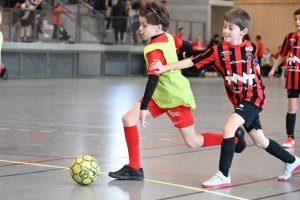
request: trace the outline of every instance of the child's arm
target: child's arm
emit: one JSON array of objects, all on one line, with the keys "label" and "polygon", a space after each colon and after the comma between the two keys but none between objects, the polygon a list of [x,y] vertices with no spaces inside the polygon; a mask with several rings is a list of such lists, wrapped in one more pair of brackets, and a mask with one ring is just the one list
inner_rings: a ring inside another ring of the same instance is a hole
[{"label": "child's arm", "polygon": [[272,81],[274,74],[274,73],[278,66],[282,63],[285,58],[286,57],[284,57],[281,55],[279,55],[275,63],[270,71],[268,75],[270,80]]},{"label": "child's arm", "polygon": [[161,61],[159,60],[154,59],[150,66],[150,70],[156,70],[156,73],[159,74],[170,70],[181,69],[188,68],[194,66],[194,64],[191,59],[192,58],[189,58],[178,62],[167,65],[162,65]]}]

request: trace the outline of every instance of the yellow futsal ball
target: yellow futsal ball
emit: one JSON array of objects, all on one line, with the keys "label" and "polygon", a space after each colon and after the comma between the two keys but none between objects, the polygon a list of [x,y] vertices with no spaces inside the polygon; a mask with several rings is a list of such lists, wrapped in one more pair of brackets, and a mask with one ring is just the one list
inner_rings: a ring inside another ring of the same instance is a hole
[{"label": "yellow futsal ball", "polygon": [[79,184],[83,185],[87,185],[92,183],[93,182],[97,179],[100,172],[100,167],[97,161],[94,157],[87,155],[82,155],[77,157],[72,161],[70,169],[70,174],[73,180]]}]

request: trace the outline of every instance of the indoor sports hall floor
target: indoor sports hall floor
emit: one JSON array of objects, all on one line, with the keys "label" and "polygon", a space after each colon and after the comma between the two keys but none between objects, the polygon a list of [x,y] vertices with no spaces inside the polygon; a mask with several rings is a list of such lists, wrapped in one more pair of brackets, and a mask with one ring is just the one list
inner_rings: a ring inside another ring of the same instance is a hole
[{"label": "indoor sports hall floor", "polygon": [[[147,79],[143,77],[100,77],[102,78],[46,79],[11,79],[0,82],[0,200],[161,200],[165,199],[176,200],[220,200],[237,199],[300,200],[300,170],[286,182],[278,182],[277,177],[284,170],[284,164],[261,149],[254,146],[248,135],[246,135],[247,147],[242,154],[236,154],[230,171],[233,186],[225,189],[205,189],[201,187],[201,183],[209,178],[217,172],[220,147],[200,148],[191,149],[185,146],[179,133],[165,115],[157,119],[147,118],[149,125],[146,130],[140,130],[141,164],[145,173],[145,181],[119,181],[108,177],[107,172],[117,170],[128,162],[126,147],[121,120],[122,115],[136,103],[143,94]],[[190,78],[191,84],[197,103],[197,108],[193,111],[197,132],[210,132],[220,133],[223,124],[232,113],[233,109],[225,93],[221,78]],[[285,118],[287,107],[286,91],[284,87],[284,79],[276,79],[271,83],[268,79],[264,78],[267,90],[267,106],[260,116],[266,136],[273,139],[282,144],[286,137],[285,128]],[[100,164],[101,173],[96,181],[88,186],[81,186],[73,181],[69,174],[69,167],[74,157],[85,154],[94,156]],[[298,116],[296,127],[296,146],[293,152],[300,157],[300,117]]]}]

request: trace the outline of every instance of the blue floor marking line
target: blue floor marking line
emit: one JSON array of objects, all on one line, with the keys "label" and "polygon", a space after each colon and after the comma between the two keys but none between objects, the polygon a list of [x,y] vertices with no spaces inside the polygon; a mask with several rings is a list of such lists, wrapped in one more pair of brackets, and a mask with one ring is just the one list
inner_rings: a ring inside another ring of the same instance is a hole
[{"label": "blue floor marking line", "polygon": [[48,172],[48,171],[61,170],[60,168],[50,168],[48,169],[39,170],[24,172],[18,172],[10,174],[0,174],[0,177],[6,177],[10,176],[23,175],[35,173]]}]

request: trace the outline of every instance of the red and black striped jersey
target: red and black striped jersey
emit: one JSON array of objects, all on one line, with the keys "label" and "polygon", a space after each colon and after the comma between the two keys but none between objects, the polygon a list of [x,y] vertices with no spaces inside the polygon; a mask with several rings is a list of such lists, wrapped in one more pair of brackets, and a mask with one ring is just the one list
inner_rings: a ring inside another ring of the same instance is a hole
[{"label": "red and black striped jersey", "polygon": [[217,71],[219,75],[223,77],[225,87],[227,95],[229,99],[235,108],[244,100],[249,102],[260,108],[264,108],[266,103],[265,96],[265,86],[262,81],[257,56],[257,46],[249,41],[244,40],[242,44],[238,45],[232,45],[228,43],[222,43],[214,46],[208,50],[204,53],[192,59],[195,66],[201,70],[205,70],[212,67]]},{"label": "red and black striped jersey", "polygon": [[284,57],[288,55],[287,67],[286,72],[286,88],[288,89],[292,89],[299,90],[300,88],[300,37],[297,32],[292,32],[294,33],[290,33],[285,37],[280,54]]}]

